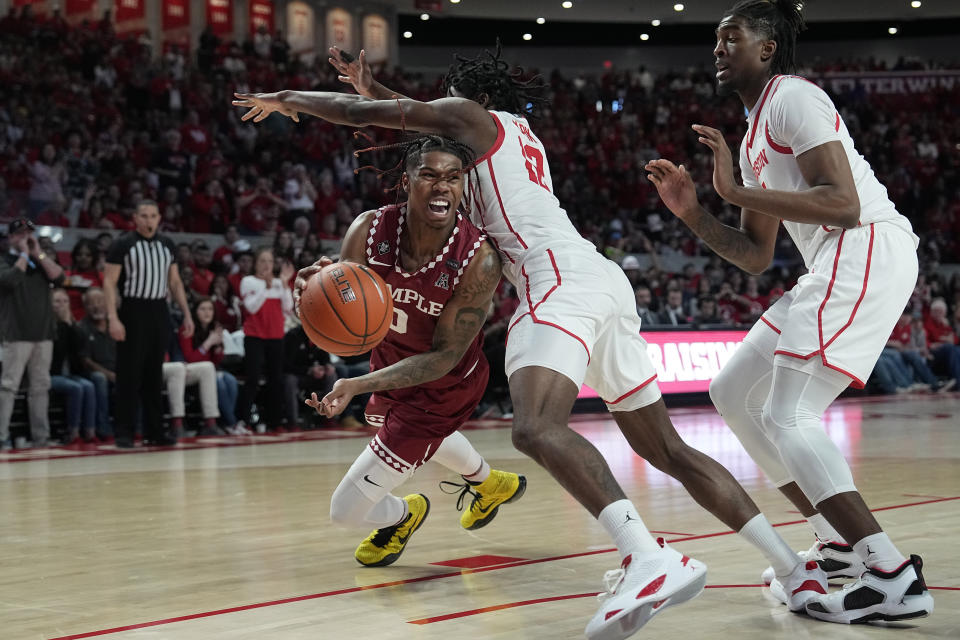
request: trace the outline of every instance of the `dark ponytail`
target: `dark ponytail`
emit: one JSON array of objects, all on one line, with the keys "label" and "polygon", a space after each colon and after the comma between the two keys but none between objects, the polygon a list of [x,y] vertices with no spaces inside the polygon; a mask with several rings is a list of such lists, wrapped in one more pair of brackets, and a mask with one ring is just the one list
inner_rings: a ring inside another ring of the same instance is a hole
[{"label": "dark ponytail", "polygon": [[741,0],[724,14],[745,18],[749,28],[766,39],[774,41],[778,44],[771,63],[771,71],[775,74],[794,74],[796,70],[796,40],[798,33],[806,28],[802,12],[803,3],[798,0]]}]

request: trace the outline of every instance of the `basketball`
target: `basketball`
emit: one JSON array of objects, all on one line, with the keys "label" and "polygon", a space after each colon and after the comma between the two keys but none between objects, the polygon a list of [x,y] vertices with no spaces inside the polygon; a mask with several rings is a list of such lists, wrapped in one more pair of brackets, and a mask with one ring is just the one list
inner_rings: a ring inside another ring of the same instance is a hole
[{"label": "basketball", "polygon": [[393,311],[393,303],[387,286],[381,277],[365,266],[350,262],[340,262],[328,265],[309,279],[301,294],[299,313],[303,328],[311,341],[322,350],[341,356],[352,356],[367,352],[382,341],[390,327]]}]

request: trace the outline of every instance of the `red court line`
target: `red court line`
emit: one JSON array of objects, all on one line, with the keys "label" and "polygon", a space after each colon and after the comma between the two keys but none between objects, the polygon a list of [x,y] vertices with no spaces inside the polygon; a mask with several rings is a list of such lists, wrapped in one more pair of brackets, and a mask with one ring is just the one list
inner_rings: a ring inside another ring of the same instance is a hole
[{"label": "red court line", "polygon": [[537,599],[503,604],[427,618],[409,621],[407,623],[421,625],[444,621],[457,618],[469,616],[505,609],[556,601],[597,596],[596,592],[579,594],[541,598]]},{"label": "red court line", "polygon": [[683,536],[685,537],[694,535],[696,534],[682,533],[678,532],[660,531],[650,530],[650,533],[657,534]]},{"label": "red court line", "polygon": [[[112,628],[53,638],[48,640],[76,640],[107,635],[124,631],[151,627],[189,620],[209,617],[285,604],[370,590],[472,574],[514,568],[534,564],[563,560],[613,552],[616,548],[608,548],[499,565],[474,569],[464,569],[456,571],[374,584],[366,586],[346,588],[337,590],[233,607]],[[871,511],[882,511],[956,500],[960,500],[960,496],[950,497],[878,508]],[[731,530],[666,541],[669,543],[680,542],[736,534]],[[804,520],[797,520],[789,522],[777,523],[773,527],[787,526],[807,522]]]}]

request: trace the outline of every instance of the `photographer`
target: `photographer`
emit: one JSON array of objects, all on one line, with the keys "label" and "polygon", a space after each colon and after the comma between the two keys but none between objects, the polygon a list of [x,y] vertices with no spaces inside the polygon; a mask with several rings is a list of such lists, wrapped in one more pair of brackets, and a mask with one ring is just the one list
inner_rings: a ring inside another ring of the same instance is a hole
[{"label": "photographer", "polygon": [[10,222],[8,229],[10,250],[0,261],[0,338],[3,350],[3,369],[0,378],[0,439],[3,449],[9,449],[9,427],[12,415],[15,396],[25,370],[29,378],[29,420],[33,444],[37,447],[46,446],[49,436],[48,407],[49,403],[50,377],[55,321],[50,294],[51,283],[59,287],[64,281],[64,270],[41,250],[39,242],[33,233],[35,225],[25,217]]}]

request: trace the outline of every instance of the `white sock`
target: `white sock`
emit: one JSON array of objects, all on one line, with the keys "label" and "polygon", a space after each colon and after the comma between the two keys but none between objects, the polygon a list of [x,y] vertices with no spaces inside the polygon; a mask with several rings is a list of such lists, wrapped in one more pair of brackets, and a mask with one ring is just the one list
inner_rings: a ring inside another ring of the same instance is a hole
[{"label": "white sock", "polygon": [[631,501],[623,498],[606,506],[598,516],[598,520],[614,541],[622,559],[634,552],[645,552],[658,551],[662,548],[650,534]]},{"label": "white sock", "polygon": [[463,475],[464,479],[471,483],[478,484],[482,483],[489,477],[491,469],[489,465],[485,459],[482,459],[479,469],[474,473],[467,475]]},{"label": "white sock", "polygon": [[759,549],[771,564],[777,576],[785,576],[790,574],[800,562],[799,556],[793,550],[779,535],[761,512],[755,516],[742,527],[739,533],[742,537]]},{"label": "white sock", "polygon": [[898,568],[906,559],[895,546],[885,532],[880,532],[863,538],[853,545],[853,549],[864,561],[867,567],[874,568],[884,571],[892,571]]},{"label": "white sock", "polygon": [[814,530],[817,537],[821,542],[834,542],[847,544],[843,537],[840,535],[821,513],[817,513],[807,518],[808,522]]}]

